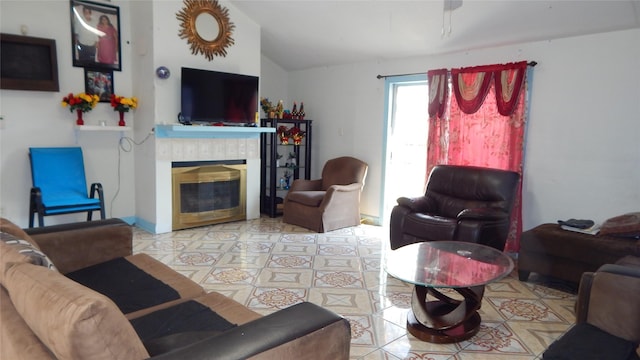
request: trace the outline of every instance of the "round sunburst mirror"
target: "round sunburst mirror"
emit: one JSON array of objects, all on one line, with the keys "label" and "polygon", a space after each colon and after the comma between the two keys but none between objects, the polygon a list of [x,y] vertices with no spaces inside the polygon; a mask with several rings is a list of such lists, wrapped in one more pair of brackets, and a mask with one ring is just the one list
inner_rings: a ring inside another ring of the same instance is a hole
[{"label": "round sunburst mirror", "polygon": [[231,35],[236,25],[229,21],[228,9],[219,5],[217,0],[184,0],[184,7],[177,15],[177,19],[181,21],[181,29],[179,33],[180,38],[186,39],[194,55],[201,53],[210,61],[216,56],[226,56],[228,47],[235,43]]}]

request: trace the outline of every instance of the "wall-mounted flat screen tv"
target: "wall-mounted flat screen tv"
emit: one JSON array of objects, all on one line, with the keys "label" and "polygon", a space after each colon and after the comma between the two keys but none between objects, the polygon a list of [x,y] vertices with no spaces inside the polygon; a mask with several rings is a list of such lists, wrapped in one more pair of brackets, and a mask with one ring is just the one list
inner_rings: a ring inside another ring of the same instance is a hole
[{"label": "wall-mounted flat screen tv", "polygon": [[185,124],[198,123],[255,123],[255,115],[258,110],[258,100],[259,78],[255,76],[221,72],[183,67],[181,71],[181,109],[180,122]]}]

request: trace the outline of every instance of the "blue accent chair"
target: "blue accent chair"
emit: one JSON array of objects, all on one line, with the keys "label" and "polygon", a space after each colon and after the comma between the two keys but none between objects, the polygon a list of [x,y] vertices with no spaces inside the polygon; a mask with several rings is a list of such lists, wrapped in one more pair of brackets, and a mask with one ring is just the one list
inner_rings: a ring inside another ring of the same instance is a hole
[{"label": "blue accent chair", "polygon": [[100,211],[101,219],[105,219],[105,209],[102,184],[98,183],[91,184],[90,197],[87,191],[82,149],[78,147],[54,147],[50,148],[29,148],[29,153],[33,186],[30,192],[29,229],[34,226],[34,216],[38,215],[39,226],[44,226],[44,216],[83,212],[87,212],[87,221],[92,220],[93,211]]}]

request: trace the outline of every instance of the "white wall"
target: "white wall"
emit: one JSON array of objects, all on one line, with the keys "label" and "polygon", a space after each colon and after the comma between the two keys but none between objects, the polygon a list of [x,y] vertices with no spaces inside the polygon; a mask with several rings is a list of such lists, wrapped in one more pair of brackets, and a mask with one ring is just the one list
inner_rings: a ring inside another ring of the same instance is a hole
[{"label": "white wall", "polygon": [[[28,36],[56,39],[60,92],[0,90],[0,112],[4,118],[0,125],[0,214],[25,227],[28,221],[29,190],[32,184],[28,156],[28,147],[65,146],[82,146],[84,154],[87,182],[101,182],[105,190],[107,216],[122,217],[134,215],[134,189],[131,185],[134,181],[132,153],[119,151],[118,143],[121,136],[132,136],[132,132],[77,132],[74,128],[76,116],[60,105],[63,97],[70,92],[77,93],[84,91],[84,68],[72,67],[71,48],[70,7],[69,1],[63,0],[33,1],[3,0],[0,4],[0,29],[2,33],[19,34],[22,24],[28,27]],[[114,72],[114,90],[118,95],[133,96],[131,80],[131,47],[129,43],[130,19],[127,2],[114,0],[108,4],[120,7],[122,64],[122,72]],[[84,116],[86,124],[98,125],[99,120],[105,120],[110,125],[116,125],[118,117],[108,103],[99,103],[96,108]],[[80,213],[45,218],[46,224],[51,224],[86,219],[86,214]],[[135,112],[126,114],[127,123],[135,123]]]},{"label": "white wall", "polygon": [[338,155],[352,155],[368,162],[370,166],[361,206],[362,214],[380,217],[382,182],[382,141],[384,134],[384,80],[376,80],[376,75],[424,72],[430,69],[458,67],[528,60],[539,62],[534,70],[525,156],[523,208],[523,228],[528,229],[539,224],[573,217],[600,221],[627,212],[640,210],[640,68],[640,29],[464,52],[438,56],[335,66],[289,73],[289,93],[305,99],[305,108],[309,118],[314,119],[314,149],[315,177],[325,161]]},{"label": "white wall", "polygon": [[[292,103],[288,96],[288,73],[265,56],[261,56],[261,67],[260,90],[261,97],[268,98],[275,106],[278,100],[283,100],[286,109],[291,109]],[[261,109],[261,116],[266,118],[266,115]]]},{"label": "white wall", "polygon": [[[119,7],[121,24],[122,72],[114,72],[114,91],[119,95],[139,97],[139,109],[126,115],[127,124],[133,126],[133,130],[123,134],[119,132],[74,132],[75,116],[59,104],[66,93],[84,91],[84,68],[72,68],[71,53],[70,6],[68,0],[47,0],[37,1],[1,0],[0,5],[0,30],[4,33],[20,34],[21,25],[28,25],[28,35],[56,39],[60,92],[0,90],[0,113],[4,118],[0,123],[0,214],[25,227],[28,223],[28,198],[31,185],[28,157],[28,146],[79,146],[83,148],[88,181],[101,181],[105,189],[108,217],[128,218],[153,228],[158,224],[165,226],[170,219],[158,218],[158,210],[170,205],[172,195],[166,191],[167,175],[156,170],[157,159],[154,136],[146,137],[157,123],[162,124],[175,123],[180,106],[180,70],[182,66],[260,76],[260,27],[226,1],[220,1],[221,6],[228,7],[230,19],[235,25],[233,36],[236,44],[227,49],[227,56],[208,61],[202,54],[193,55],[187,41],[178,37],[180,24],[176,17],[183,5],[182,0],[150,1],[136,1],[114,0],[105,4]],[[100,103],[93,111],[85,115],[86,124],[98,124],[99,119],[115,125],[118,116],[107,103]],[[85,219],[85,214],[70,214],[45,218],[47,225]],[[157,79],[155,69],[161,65],[167,66],[173,75],[167,80]],[[120,142],[124,143],[124,150],[118,148]],[[131,139],[121,141],[123,135]]]}]

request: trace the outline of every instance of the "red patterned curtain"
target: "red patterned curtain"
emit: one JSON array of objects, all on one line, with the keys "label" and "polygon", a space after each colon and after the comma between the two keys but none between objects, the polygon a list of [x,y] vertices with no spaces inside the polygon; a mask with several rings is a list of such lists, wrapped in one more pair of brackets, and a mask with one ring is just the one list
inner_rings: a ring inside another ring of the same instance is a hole
[{"label": "red patterned curtain", "polygon": [[435,117],[442,118],[447,104],[448,92],[448,86],[447,69],[440,69],[428,71],[429,97],[429,106],[428,110],[430,118]]},{"label": "red patterned curtain", "polygon": [[[527,62],[520,62],[501,65],[493,65],[456,69],[451,69],[452,97],[444,119],[430,119],[427,167],[428,171],[437,164],[472,165],[516,171],[522,175],[522,169],[525,122],[525,90]],[[511,228],[505,251],[516,253],[519,249],[519,240],[522,229],[521,218],[521,181],[518,189],[515,208],[512,215]]]},{"label": "red patterned curtain", "polygon": [[[428,110],[429,116],[428,143],[427,166],[427,171],[425,175],[425,185],[428,179],[431,169],[428,164],[435,163],[443,163],[446,159],[448,124],[444,119],[446,114],[450,91],[449,86],[448,69],[439,69],[428,71],[429,97],[429,106]],[[428,145],[436,142],[441,143],[437,146]]]}]

